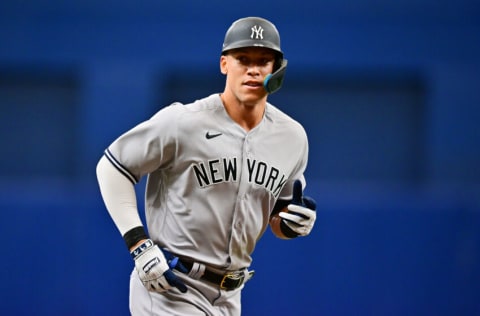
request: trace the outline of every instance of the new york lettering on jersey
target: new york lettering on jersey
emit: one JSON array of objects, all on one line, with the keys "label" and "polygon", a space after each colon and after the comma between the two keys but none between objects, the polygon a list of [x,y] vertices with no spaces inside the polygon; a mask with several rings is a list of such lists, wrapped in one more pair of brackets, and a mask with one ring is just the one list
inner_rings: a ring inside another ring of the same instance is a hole
[{"label": "new york lettering on jersey", "polygon": [[[228,158],[214,159],[192,165],[193,171],[196,177],[198,185],[203,188],[204,187],[222,182],[236,182],[239,177],[236,157]],[[265,187],[269,191],[277,198],[282,188],[287,181],[287,177],[276,168],[263,161],[247,158],[248,182]]]}]

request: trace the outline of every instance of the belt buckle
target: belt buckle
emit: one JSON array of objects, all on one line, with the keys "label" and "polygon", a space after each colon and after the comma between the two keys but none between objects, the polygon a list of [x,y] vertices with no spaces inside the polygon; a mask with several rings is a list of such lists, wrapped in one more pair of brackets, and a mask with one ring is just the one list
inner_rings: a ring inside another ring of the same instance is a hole
[{"label": "belt buckle", "polygon": [[[223,277],[220,283],[220,289],[229,291],[237,288],[243,283],[245,276],[246,275],[242,272],[227,272]],[[224,284],[229,281],[230,281],[234,284],[226,286],[228,285]]]}]

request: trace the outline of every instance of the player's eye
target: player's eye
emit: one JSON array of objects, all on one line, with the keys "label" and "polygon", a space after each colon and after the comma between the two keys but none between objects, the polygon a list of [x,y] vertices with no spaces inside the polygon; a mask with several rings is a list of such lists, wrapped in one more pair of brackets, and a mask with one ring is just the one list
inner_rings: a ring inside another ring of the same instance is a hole
[{"label": "player's eye", "polygon": [[248,65],[250,62],[250,60],[245,56],[238,56],[237,59],[240,64],[244,65]]},{"label": "player's eye", "polygon": [[270,61],[271,63],[271,59],[265,58],[259,60],[259,65],[266,66]]}]

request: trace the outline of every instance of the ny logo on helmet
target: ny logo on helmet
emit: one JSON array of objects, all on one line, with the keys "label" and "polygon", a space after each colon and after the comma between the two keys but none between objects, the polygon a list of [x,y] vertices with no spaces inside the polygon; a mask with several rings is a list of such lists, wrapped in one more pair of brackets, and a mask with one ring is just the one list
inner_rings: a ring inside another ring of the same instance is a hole
[{"label": "ny logo on helmet", "polygon": [[264,29],[260,26],[254,25],[251,29],[252,32],[250,37],[253,39],[263,39],[263,33]]}]

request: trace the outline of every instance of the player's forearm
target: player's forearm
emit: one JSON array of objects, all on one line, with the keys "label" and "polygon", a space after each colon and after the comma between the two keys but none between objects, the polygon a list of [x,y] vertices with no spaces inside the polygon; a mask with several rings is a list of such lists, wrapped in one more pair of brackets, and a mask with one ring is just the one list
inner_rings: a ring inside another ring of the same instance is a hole
[{"label": "player's forearm", "polygon": [[143,226],[138,212],[136,196],[133,184],[111,164],[105,156],[103,156],[98,163],[96,171],[101,194],[106,207],[116,226],[122,235],[122,236],[136,227]]}]

